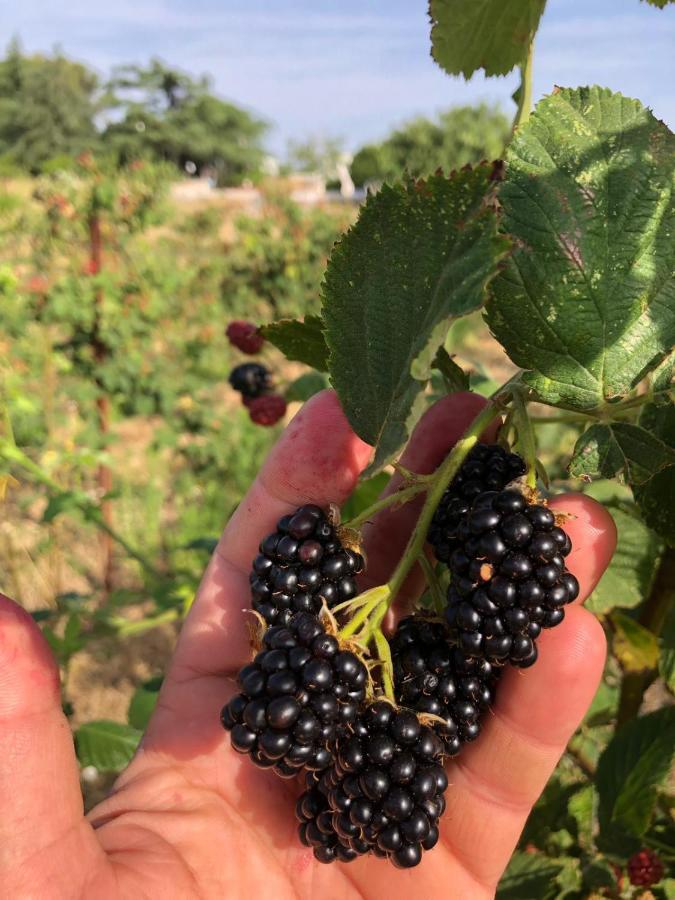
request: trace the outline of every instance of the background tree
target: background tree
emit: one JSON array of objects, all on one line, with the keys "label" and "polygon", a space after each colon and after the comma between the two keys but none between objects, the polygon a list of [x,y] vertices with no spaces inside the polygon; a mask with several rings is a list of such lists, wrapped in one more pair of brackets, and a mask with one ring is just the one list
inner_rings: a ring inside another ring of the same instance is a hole
[{"label": "background tree", "polygon": [[476,107],[464,106],[451,109],[441,114],[436,121],[422,117],[411,120],[395,131],[381,143],[364,145],[355,155],[351,167],[352,178],[357,185],[399,178],[405,170],[416,176],[430,174],[440,168],[446,171],[485,159],[493,159],[501,155],[510,131],[510,124],[506,117],[498,108],[482,104]]},{"label": "background tree", "polygon": [[58,156],[74,157],[86,150],[94,149],[99,143],[94,121],[98,108],[98,79],[94,72],[83,65],[67,59],[59,53],[49,56],[37,55],[27,56],[22,53],[19,43],[15,40],[10,45],[5,59],[0,62],[0,154],[11,162],[35,173],[49,160]]},{"label": "background tree", "polygon": [[268,125],[244,110],[213,95],[207,78],[194,79],[189,75],[167,67],[160,60],[152,60],[147,67],[129,66],[116,70],[108,85],[108,101],[110,111],[116,110],[119,118],[108,125],[103,136],[104,142],[123,163],[142,156],[169,161],[183,169],[188,162],[194,163],[198,171],[208,168],[214,169],[219,185],[239,184],[245,177],[256,177],[264,155],[261,141]]}]

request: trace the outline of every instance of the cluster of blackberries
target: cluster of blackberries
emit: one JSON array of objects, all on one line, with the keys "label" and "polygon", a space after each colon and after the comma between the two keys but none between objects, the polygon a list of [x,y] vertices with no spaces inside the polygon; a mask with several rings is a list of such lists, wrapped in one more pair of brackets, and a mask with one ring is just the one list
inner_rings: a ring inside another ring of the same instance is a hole
[{"label": "cluster of blackberries", "polygon": [[422,725],[414,712],[407,710],[397,710],[386,701],[377,701],[364,709],[346,733],[337,738],[334,763],[323,773],[310,773],[307,777],[308,788],[297,803],[301,842],[313,848],[316,859],[326,863],[336,859],[348,861],[368,852],[388,858],[398,867],[407,868],[418,865],[424,850],[432,849],[439,837],[438,822],[445,808],[444,794],[448,783],[442,764],[443,744],[431,728]]},{"label": "cluster of blackberries", "polygon": [[535,641],[542,628],[554,627],[564,619],[564,607],[579,595],[578,581],[566,568],[564,559],[571,550],[571,542],[564,530],[556,525],[555,516],[545,505],[528,502],[519,491],[506,489],[502,491],[488,491],[478,495],[458,529],[459,546],[451,554],[449,563],[452,579],[448,595],[447,621],[457,629],[460,647],[466,652],[496,662],[508,661],[520,667],[532,666],[538,656]]},{"label": "cluster of blackberries", "polygon": [[362,572],[365,563],[361,554],[344,547],[323,511],[318,506],[304,505],[292,515],[283,516],[278,522],[276,530],[263,539],[259,548],[260,552],[253,562],[250,582],[254,609],[270,624],[288,624],[296,612],[320,613],[323,603],[330,608],[355,596],[357,592],[356,576]]},{"label": "cluster of blackberries", "polygon": [[[285,398],[279,394],[273,392],[273,381],[271,373],[263,364],[248,362],[236,366],[231,372],[229,378],[230,385],[241,394],[243,404],[247,407],[251,419],[254,423],[265,426],[275,425],[285,415],[287,406]],[[256,354],[262,349],[264,339],[255,325],[242,321],[233,321],[228,326],[226,332],[231,344],[247,354]]]},{"label": "cluster of blackberries", "polygon": [[445,623],[414,615],[401,620],[391,643],[396,697],[402,705],[418,712],[440,717],[443,721],[433,726],[443,741],[445,756],[455,756],[466,742],[474,741],[480,733],[482,717],[493,701],[500,670],[486,661],[453,646],[452,635]]},{"label": "cluster of blackberries", "polygon": [[349,723],[354,723],[366,695],[367,669],[354,653],[340,649],[337,639],[328,633],[318,618],[308,613],[297,613],[286,626],[269,627],[263,636],[263,647],[251,662],[240,671],[238,678],[241,692],[233,697],[221,712],[221,723],[231,734],[232,747],[239,752],[249,754],[254,763],[262,768],[273,767],[281,777],[292,777],[304,769],[323,770],[333,761],[332,749],[339,735]]},{"label": "cluster of blackberries", "polygon": [[526,467],[522,458],[498,445],[487,445],[478,443],[474,446],[467,456],[454,479],[445,492],[434,515],[428,534],[428,539],[439,562],[448,563],[450,555],[460,542],[457,531],[463,519],[470,510],[472,502],[481,492],[501,490],[513,480],[525,474]]},{"label": "cluster of blackberries", "polygon": [[451,576],[446,615],[448,623],[456,632],[460,648],[466,655],[497,663],[509,662],[522,668],[532,665],[537,659],[536,639],[543,628],[554,627],[564,619],[564,606],[578,596],[579,586],[575,577],[566,569],[565,558],[571,550],[570,540],[546,505],[528,501],[521,492],[506,487],[526,470],[523,459],[499,446],[478,444],[473,448],[439,504],[429,531],[429,540],[439,561],[447,563]]}]

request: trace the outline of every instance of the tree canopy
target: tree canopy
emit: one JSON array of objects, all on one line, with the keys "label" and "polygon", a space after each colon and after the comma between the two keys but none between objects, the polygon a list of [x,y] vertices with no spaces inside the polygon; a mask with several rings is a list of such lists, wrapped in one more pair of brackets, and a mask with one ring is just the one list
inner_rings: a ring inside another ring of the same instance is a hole
[{"label": "tree canopy", "polygon": [[195,78],[152,59],[147,66],[127,66],[116,69],[105,85],[92,70],[57,53],[50,56],[23,54],[17,41],[13,41],[0,65],[0,158],[31,172],[41,171],[53,158],[74,157],[85,151],[100,151],[123,164],[139,158],[170,161],[182,169],[190,161],[198,172],[206,167],[214,171],[220,184],[236,184],[257,174],[263,158],[262,138],[268,126],[245,110],[214,95],[207,77]]},{"label": "tree canopy", "polygon": [[405,171],[416,177],[430,174],[440,168],[446,171],[485,159],[493,159],[501,155],[510,130],[510,123],[504,114],[494,107],[482,104],[476,107],[470,106],[456,107],[440,114],[436,121],[422,117],[415,118],[394,131],[382,142],[365,145],[355,154],[351,168],[352,178],[357,185],[397,179]]}]

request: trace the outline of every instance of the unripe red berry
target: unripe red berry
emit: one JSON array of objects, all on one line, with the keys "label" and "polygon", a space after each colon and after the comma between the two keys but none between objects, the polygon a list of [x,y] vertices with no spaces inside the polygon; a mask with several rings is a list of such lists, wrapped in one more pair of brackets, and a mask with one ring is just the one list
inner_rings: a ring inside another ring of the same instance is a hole
[{"label": "unripe red berry", "polygon": [[254,355],[260,352],[264,343],[264,338],[257,327],[252,323],[240,320],[235,320],[228,325],[226,331],[226,335],[231,344],[244,353]]},{"label": "unripe red berry", "polygon": [[282,419],[285,414],[287,406],[285,399],[280,395],[271,394],[261,396],[251,400],[247,404],[251,420],[255,423],[264,426],[272,426]]},{"label": "unripe red berry", "polygon": [[656,884],[663,878],[664,872],[664,866],[657,854],[649,848],[645,848],[632,856],[628,862],[627,867],[630,883],[635,886],[642,886],[647,887]]}]

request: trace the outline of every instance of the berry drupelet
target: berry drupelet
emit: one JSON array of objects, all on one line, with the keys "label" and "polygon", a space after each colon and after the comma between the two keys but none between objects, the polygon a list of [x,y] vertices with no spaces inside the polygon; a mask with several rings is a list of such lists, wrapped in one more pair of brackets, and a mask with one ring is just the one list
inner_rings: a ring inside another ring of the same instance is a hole
[{"label": "berry drupelet", "polygon": [[242,352],[250,355],[254,355],[260,352],[265,342],[264,338],[257,326],[250,322],[239,320],[235,320],[230,322],[226,329],[226,335],[230,343]]},{"label": "berry drupelet", "polygon": [[[305,812],[304,803],[309,808],[318,790],[328,803],[313,819],[302,815],[300,838],[314,847],[315,856],[321,861],[330,861],[331,853],[323,848],[337,840],[356,855],[370,851],[379,856],[388,858],[399,868],[409,868],[419,864],[424,850],[433,849],[439,838],[438,822],[445,808],[444,794],[448,783],[442,764],[443,744],[432,729],[421,724],[416,714],[409,710],[397,710],[386,701],[376,701],[365,709],[343,734],[338,737],[333,765],[314,780],[316,784],[299,800],[299,811]],[[333,858],[340,858],[337,848]]]},{"label": "berry drupelet", "polygon": [[276,531],[264,538],[259,547],[259,553],[253,561],[250,578],[253,607],[269,624],[287,624],[295,612],[318,613],[324,603],[330,608],[355,596],[358,592],[355,576],[363,572],[364,560],[360,553],[344,547],[335,530],[320,507],[305,504],[293,514],[282,517],[278,522]]},{"label": "berry drupelet", "polygon": [[292,777],[304,768],[323,770],[333,761],[332,748],[340,731],[355,720],[366,695],[367,669],[354,653],[341,649],[336,638],[328,634],[318,618],[307,613],[297,613],[287,626],[273,626],[264,633],[263,647],[251,663],[240,670],[238,679],[241,690],[222,710],[221,721],[224,728],[231,732],[232,747],[238,752],[248,754],[256,765],[264,768],[273,767],[283,777]]},{"label": "berry drupelet", "polygon": [[460,647],[467,655],[482,657],[493,663],[508,662],[523,668],[533,664],[538,656],[535,642],[542,628],[554,627],[564,619],[564,606],[577,598],[580,589],[577,580],[565,567],[565,558],[571,550],[571,542],[564,530],[556,525],[555,515],[544,505],[529,502],[519,491],[487,491],[477,496],[456,530],[457,545],[449,559],[451,578],[446,615],[449,625],[457,631]]},{"label": "berry drupelet", "polygon": [[257,398],[272,389],[272,379],[271,374],[264,366],[257,363],[244,363],[235,367],[230,373],[229,382],[232,387],[241,394],[244,399],[250,399]]},{"label": "berry drupelet", "polygon": [[457,474],[445,492],[436,510],[428,534],[428,540],[432,547],[438,561],[447,563],[452,552],[458,545],[457,530],[463,518],[469,511],[472,502],[481,492],[502,490],[507,484],[525,473],[526,467],[521,457],[497,445],[476,444],[468,454]]},{"label": "berry drupelet", "polygon": [[474,740],[479,736],[481,719],[493,701],[499,673],[487,660],[472,657],[452,645],[451,634],[446,624],[415,615],[402,619],[390,643],[394,668],[395,695],[398,702],[416,712],[435,715],[444,720],[444,724],[434,722],[431,726],[443,740],[445,756],[455,756],[465,743]]}]

